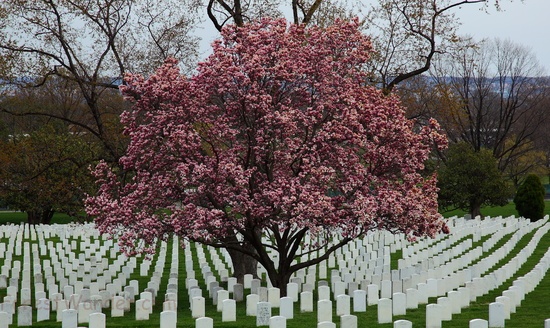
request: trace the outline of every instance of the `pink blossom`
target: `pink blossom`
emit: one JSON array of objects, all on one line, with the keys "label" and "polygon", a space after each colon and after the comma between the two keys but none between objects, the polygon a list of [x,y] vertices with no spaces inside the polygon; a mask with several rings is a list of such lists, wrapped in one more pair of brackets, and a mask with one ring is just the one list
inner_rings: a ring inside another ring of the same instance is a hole
[{"label": "pink blossom", "polygon": [[[230,27],[223,30],[222,39],[213,43],[213,54],[199,66],[197,74],[189,78],[181,75],[174,60],[169,60],[149,79],[133,75],[126,76],[127,85],[121,91],[135,103],[132,110],[124,113],[122,120],[131,142],[120,164],[133,175],[123,182],[103,162],[94,170],[100,186],[99,194],[88,199],[88,210],[102,231],[119,235],[127,252],[148,246],[172,233],[194,240],[223,246],[227,237],[236,234],[257,247],[254,255],[267,269],[276,267],[262,256],[271,246],[283,256],[295,256],[294,246],[303,242],[303,230],[313,235],[310,247],[323,247],[328,239],[320,238],[327,233],[337,233],[344,238],[342,244],[372,229],[382,229],[414,236],[432,236],[446,228],[437,210],[436,176],[424,177],[421,172],[433,146],[444,147],[446,142],[434,120],[417,134],[398,99],[365,84],[368,75],[362,70],[373,50],[369,38],[360,33],[358,21],[340,21],[327,29],[289,25],[283,20],[265,19],[241,28]],[[273,244],[262,245],[255,239],[257,230],[269,235]],[[295,264],[286,264],[286,270],[299,270]]]}]

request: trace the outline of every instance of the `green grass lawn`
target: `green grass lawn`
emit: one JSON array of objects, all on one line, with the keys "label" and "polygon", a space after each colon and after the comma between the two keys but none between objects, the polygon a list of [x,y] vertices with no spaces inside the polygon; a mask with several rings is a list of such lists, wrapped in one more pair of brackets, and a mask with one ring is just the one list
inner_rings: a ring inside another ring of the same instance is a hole
[{"label": "green grass lawn", "polygon": [[[27,223],[27,217],[26,213],[13,211],[0,211],[0,224],[12,224]],[[75,219],[65,214],[55,213],[52,219],[52,224],[65,224],[70,223],[75,221]]]},{"label": "green grass lawn", "polygon": [[[533,254],[514,276],[497,289],[484,296],[479,298],[461,313],[453,316],[453,320],[443,322],[442,328],[467,327],[469,320],[476,318],[488,319],[488,305],[518,277],[525,274],[535,266],[550,247],[550,232],[542,238]],[[550,316],[550,293],[550,277],[546,276],[539,285],[535,291],[527,295],[523,303],[506,323],[506,327],[542,327],[544,320]],[[191,244],[192,257],[194,261],[194,269],[206,299],[206,315],[214,319],[214,326],[221,328],[256,328],[256,318],[247,316],[245,302],[238,302],[237,307],[237,322],[222,322],[221,314],[212,303],[207,294],[198,261],[196,249],[197,245]],[[136,321],[134,316],[134,304],[129,314],[119,318],[111,318],[108,308],[103,311],[107,316],[107,327],[158,327],[160,321],[161,303],[170,271],[170,265],[172,250],[170,241],[168,246],[163,276],[155,308],[148,321]],[[189,309],[189,297],[184,287],[186,278],[184,249],[179,249],[179,262],[178,327],[194,327],[194,320]],[[293,319],[287,321],[287,328],[297,328],[316,327],[317,321],[317,312],[300,313],[299,303],[295,303]],[[365,313],[351,313],[358,316],[359,327],[376,327],[391,328],[394,324],[377,324],[377,306],[369,306]],[[394,321],[404,319],[412,321],[414,327],[425,327],[426,305],[420,305],[418,309],[412,310],[407,310],[407,315],[393,317]],[[513,203],[503,207],[484,208],[482,214],[494,216],[503,216],[516,215]],[[498,264],[492,270],[504,264],[522,250],[533,237],[534,231],[523,237],[509,253],[507,257]],[[18,224],[27,220],[23,213],[9,212],[0,212],[0,222]],[[34,322],[33,327],[60,327],[60,323],[55,322],[55,313],[51,312],[51,320],[38,323]],[[139,276],[139,265],[131,279],[138,279],[140,284],[142,290],[149,278]],[[483,254],[483,258],[501,246],[512,237],[508,235],[501,239],[489,252]],[[72,221],[68,216],[56,215],[53,223],[66,223]],[[396,269],[396,260],[402,255],[400,250],[392,255],[392,269]],[[339,319],[336,315],[336,302],[333,300],[333,320],[340,328]],[[472,248],[479,246],[490,236],[485,236],[482,240],[474,244]],[[272,315],[279,315],[279,309],[272,309]],[[457,213],[447,213],[446,216],[461,215]],[[5,296],[5,290],[0,290],[0,296]],[[207,260],[213,269],[212,261],[207,256]],[[436,303],[436,299],[430,299],[429,303]],[[9,239],[5,238],[1,242],[7,243]],[[89,324],[79,324],[79,326],[85,327]],[[473,237],[469,235],[460,240]],[[14,260],[23,260],[14,256]],[[36,310],[33,315],[36,321]],[[14,315],[14,326],[17,322]],[[550,212],[547,205],[546,213]],[[151,274],[154,266],[151,266]]]},{"label": "green grass lawn", "polygon": [[[518,213],[515,209],[515,204],[511,202],[504,206],[487,206],[482,208],[481,211],[484,216],[494,217],[499,216],[507,217],[513,215],[518,217]],[[18,224],[27,220],[25,213],[20,212],[0,211],[0,224]],[[56,213],[52,219],[52,223],[63,224],[72,222],[75,220],[68,215]],[[461,210],[454,210],[441,213],[445,217],[459,216],[459,217],[463,216],[468,212]],[[545,214],[550,215],[550,200],[545,200]]]},{"label": "green grass lawn", "polygon": [[[483,216],[495,217],[500,216],[506,217],[511,216],[518,216],[518,213],[515,208],[515,203],[511,202],[504,206],[487,206],[482,208],[481,212]],[[462,210],[452,210],[454,211],[442,212],[443,217],[449,217],[456,216],[461,217],[468,213]],[[550,200],[545,200],[545,215],[550,215]]]},{"label": "green grass lawn", "polygon": [[[518,215],[513,203],[500,207],[486,207],[482,208],[482,215],[491,217],[500,216],[506,217],[512,215]],[[18,224],[27,222],[26,214],[21,212],[0,211],[0,225],[5,224]],[[75,222],[74,218],[64,214],[56,213],[52,219],[52,224],[65,224]],[[467,213],[461,210],[453,210],[455,211],[442,212],[443,217],[448,217],[457,216],[460,217]],[[546,201],[545,214],[550,214],[550,201]]]}]

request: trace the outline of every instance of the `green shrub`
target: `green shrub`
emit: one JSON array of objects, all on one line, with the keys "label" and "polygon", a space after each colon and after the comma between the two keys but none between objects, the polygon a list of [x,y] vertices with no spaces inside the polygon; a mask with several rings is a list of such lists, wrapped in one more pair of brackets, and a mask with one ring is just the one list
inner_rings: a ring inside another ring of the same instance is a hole
[{"label": "green shrub", "polygon": [[545,201],[544,203],[545,190],[538,176],[534,175],[529,175],[523,183],[518,189],[514,201],[515,205],[519,215],[534,221],[541,219],[544,215]]}]

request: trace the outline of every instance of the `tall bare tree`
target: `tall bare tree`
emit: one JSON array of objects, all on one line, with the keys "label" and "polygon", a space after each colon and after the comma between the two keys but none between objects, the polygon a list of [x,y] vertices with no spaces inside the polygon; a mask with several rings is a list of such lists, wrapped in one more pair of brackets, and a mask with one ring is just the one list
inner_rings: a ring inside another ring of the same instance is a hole
[{"label": "tall bare tree", "polygon": [[296,24],[302,24],[319,23],[321,19],[325,23],[333,18],[341,16],[340,14],[346,11],[345,7],[350,11],[348,1],[314,0],[289,0],[285,1],[281,0],[206,0],[206,12],[214,27],[219,31],[228,23],[241,27],[252,20],[264,17],[281,17],[286,11],[290,12],[292,16],[289,20]]},{"label": "tall bare tree", "polygon": [[9,69],[2,76],[3,83],[11,77],[10,83],[26,87],[37,87],[43,85],[50,77],[55,76],[74,82],[78,87],[87,109],[89,119],[85,121],[73,120],[45,110],[37,111],[19,112],[18,115],[46,116],[67,121],[81,128],[98,139],[105,148],[108,160],[118,160],[124,147],[112,141],[106,120],[111,114],[104,111],[100,100],[108,90],[117,89],[126,71],[147,73],[169,56],[180,57],[184,65],[193,66],[195,55],[195,38],[191,34],[194,26],[193,11],[197,6],[186,1],[167,0],[161,1],[141,0],[5,0],[0,3],[0,56],[8,63],[3,66]]},{"label": "tall bare tree", "polygon": [[[548,80],[542,76],[544,72],[534,55],[529,49],[508,40],[495,40],[482,42],[479,47],[469,47],[449,58],[444,64],[436,65],[434,80],[437,84],[437,90],[447,90],[439,93],[439,103],[455,103],[454,107],[433,107],[439,109],[439,120],[447,132],[449,139],[454,142],[464,141],[468,143],[477,151],[483,148],[490,149],[494,157],[498,159],[501,171],[515,172],[519,174],[527,172],[531,168],[525,167],[519,170],[510,166],[518,166],[518,158],[536,150],[535,137],[548,125],[550,118],[550,108],[546,107],[547,101]],[[531,161],[534,166],[538,161]]]},{"label": "tall bare tree", "polygon": [[465,45],[464,40],[458,33],[460,20],[457,14],[462,6],[475,5],[485,8],[491,4],[500,9],[499,1],[478,0],[378,0],[376,5],[371,7],[366,18],[366,29],[373,37],[378,54],[373,63],[373,81],[384,89],[386,93],[390,93],[398,84],[427,72],[430,68],[437,55],[456,52]]}]

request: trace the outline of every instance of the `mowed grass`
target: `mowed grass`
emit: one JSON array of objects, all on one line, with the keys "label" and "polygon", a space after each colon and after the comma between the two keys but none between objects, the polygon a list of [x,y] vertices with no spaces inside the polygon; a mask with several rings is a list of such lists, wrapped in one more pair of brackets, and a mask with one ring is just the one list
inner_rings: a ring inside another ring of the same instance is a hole
[{"label": "mowed grass", "polygon": [[[26,213],[22,212],[14,211],[0,211],[0,224],[12,224],[27,223],[27,217]],[[75,218],[65,214],[57,213],[53,216],[51,223],[54,224],[66,224],[70,223],[75,222]]]},{"label": "mowed grass", "polygon": [[[514,204],[515,203],[511,202],[506,205],[502,206],[486,206],[481,208],[481,212],[483,216],[494,217],[500,216],[504,217],[513,216],[519,216]],[[441,211],[441,214],[445,217],[451,217],[455,216],[460,217],[464,216],[468,212],[461,210],[454,210],[450,211]],[[544,211],[545,215],[550,215],[550,200],[545,200],[545,209]]]},{"label": "mowed grass", "polygon": [[[513,202],[511,202],[503,206],[486,206],[481,209],[482,216],[496,217],[501,216],[505,217],[510,216],[518,216],[518,213]],[[0,211],[0,224],[16,224],[27,221],[26,214],[22,212],[10,211]],[[75,219],[65,214],[56,213],[52,219],[52,223],[63,224],[74,222]],[[446,218],[456,216],[461,217],[468,213],[462,210],[442,211],[440,213]],[[550,215],[550,200],[545,200],[545,215]]]},{"label": "mowed grass", "polygon": [[[511,202],[504,206],[486,206],[481,209],[481,212],[483,216],[495,217],[500,216],[506,217],[511,216],[518,216],[518,213],[513,202]],[[26,214],[22,212],[8,211],[0,211],[0,224],[17,224],[26,222],[27,220]],[[56,213],[53,218],[51,223],[56,224],[64,224],[74,222],[75,219],[65,214]],[[455,216],[461,217],[468,213],[462,210],[452,210],[450,211],[441,211],[442,215],[447,218]],[[550,215],[550,200],[545,200],[545,215]]]},{"label": "mowed grass", "polygon": [[[469,320],[477,318],[488,319],[488,307],[514,280],[530,271],[535,266],[550,247],[550,234],[546,234],[542,238],[533,254],[514,276],[497,289],[484,296],[479,298],[467,308],[462,310],[461,314],[453,315],[453,320],[443,322],[442,327],[468,327]],[[506,323],[506,327],[542,327],[545,319],[550,317],[550,279],[547,274],[534,292],[526,295],[526,299]],[[135,321],[135,305],[124,317],[112,318],[108,309],[103,310],[107,317],[107,327],[158,327],[160,323],[160,313],[162,309],[162,302],[170,270],[170,263],[172,256],[171,241],[169,241],[163,277],[153,314],[148,321]],[[256,317],[246,316],[246,302],[237,302],[237,322],[222,322],[221,312],[217,312],[216,307],[209,298],[201,274],[196,252],[197,245],[192,243],[191,247],[195,273],[206,299],[206,315],[214,319],[214,326],[222,328],[256,327]],[[189,308],[189,298],[185,287],[185,261],[184,250],[179,249],[179,279],[178,308],[178,327],[195,327],[195,321],[192,317]],[[300,313],[299,303],[295,303],[293,319],[287,321],[287,328],[295,328],[317,327],[317,312]],[[358,317],[359,327],[393,327],[393,324],[377,324],[377,306],[369,306],[366,313],[351,313]],[[405,319],[413,322],[413,327],[424,327],[426,319],[425,305],[421,305],[418,309],[408,310],[406,316],[395,316],[393,320]],[[507,262],[525,247],[535,233],[531,232],[522,238],[515,247],[497,267]],[[1,213],[11,223],[25,222],[26,218],[19,213]],[[32,324],[36,327],[60,327],[61,324],[55,321],[55,313],[51,312],[51,320]],[[139,277],[139,265],[131,279],[138,279],[142,291],[150,277]],[[494,246],[485,256],[505,243],[512,235],[507,235]],[[336,302],[333,300],[333,320],[340,328],[339,319],[336,315]],[[401,256],[400,252],[392,254],[392,260]],[[482,241],[475,243],[473,247],[480,245],[489,236],[485,236]],[[271,315],[279,315],[279,309],[274,308]],[[437,303],[436,299],[432,298],[428,302]],[[85,327],[89,325],[81,323],[78,327]],[[151,275],[154,269],[154,262],[150,270]],[[14,316],[14,325],[16,325],[16,316]],[[5,289],[0,294],[5,296]],[[514,214],[498,214],[505,216]],[[33,315],[36,320],[36,310]]]}]

